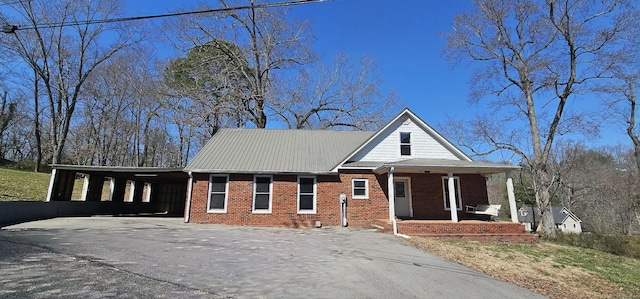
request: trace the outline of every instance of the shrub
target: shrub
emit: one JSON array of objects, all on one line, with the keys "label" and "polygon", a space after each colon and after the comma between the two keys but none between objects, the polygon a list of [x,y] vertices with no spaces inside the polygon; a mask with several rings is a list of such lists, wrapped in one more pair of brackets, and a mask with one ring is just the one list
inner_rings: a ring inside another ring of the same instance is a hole
[{"label": "shrub", "polygon": [[557,239],[549,240],[558,243],[592,249],[617,255],[630,257],[640,259],[640,236],[618,236],[614,235],[582,234],[565,234],[559,233]]}]

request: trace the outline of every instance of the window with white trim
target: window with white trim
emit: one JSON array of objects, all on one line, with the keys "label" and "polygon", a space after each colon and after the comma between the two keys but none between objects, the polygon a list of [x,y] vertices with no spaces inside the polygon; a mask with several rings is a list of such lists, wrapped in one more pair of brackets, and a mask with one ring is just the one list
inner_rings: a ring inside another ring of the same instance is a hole
[{"label": "window with white trim", "polygon": [[[457,210],[462,210],[462,199],[460,195],[460,188],[459,177],[453,177],[454,181],[454,186],[457,208]],[[448,181],[448,177],[442,177],[443,185],[443,192],[444,196],[445,210],[451,210],[449,198]]]},{"label": "window with white trim", "polygon": [[253,205],[253,212],[271,213],[271,205],[272,193],[272,176],[254,176]]},{"label": "window with white trim", "polygon": [[209,186],[209,197],[207,205],[207,211],[212,212],[225,213],[227,208],[228,182],[228,175],[210,175]]},{"label": "window with white trim", "polygon": [[352,198],[357,199],[367,199],[368,197],[368,179],[352,179]]},{"label": "window with white trim", "polygon": [[308,213],[312,214],[316,213],[316,177],[298,177],[298,213]]},{"label": "window with white trim", "polygon": [[400,152],[402,156],[411,156],[411,133],[409,132],[400,132]]}]

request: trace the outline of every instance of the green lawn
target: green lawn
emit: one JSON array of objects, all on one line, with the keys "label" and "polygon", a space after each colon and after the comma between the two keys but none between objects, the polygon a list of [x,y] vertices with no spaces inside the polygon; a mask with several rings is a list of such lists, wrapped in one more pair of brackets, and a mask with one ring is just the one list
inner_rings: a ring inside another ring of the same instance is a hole
[{"label": "green lawn", "polygon": [[50,173],[38,173],[27,171],[23,171],[10,169],[0,168],[0,201],[44,201],[46,198],[50,177]]}]

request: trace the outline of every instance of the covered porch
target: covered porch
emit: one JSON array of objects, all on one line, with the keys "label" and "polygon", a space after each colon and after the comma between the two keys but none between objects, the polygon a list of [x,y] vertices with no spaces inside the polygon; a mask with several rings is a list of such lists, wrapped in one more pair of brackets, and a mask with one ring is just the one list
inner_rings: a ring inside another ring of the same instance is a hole
[{"label": "covered porch", "polygon": [[[518,222],[517,211],[511,171],[520,168],[516,166],[491,163],[437,159],[410,159],[383,164],[373,171],[380,176],[386,176],[386,184],[389,207],[389,219],[381,220],[377,224],[385,228],[390,227],[395,234],[408,235],[453,237],[494,240],[505,237],[518,239],[525,232],[524,226]],[[509,221],[494,222],[501,205],[489,205],[485,177],[500,173],[506,174],[506,187],[510,214]]]}]

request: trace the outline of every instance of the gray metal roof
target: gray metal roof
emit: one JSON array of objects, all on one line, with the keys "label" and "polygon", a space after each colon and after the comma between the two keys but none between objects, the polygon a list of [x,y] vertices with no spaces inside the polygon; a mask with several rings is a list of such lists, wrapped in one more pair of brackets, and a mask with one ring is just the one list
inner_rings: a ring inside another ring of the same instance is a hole
[{"label": "gray metal roof", "polygon": [[475,173],[479,172],[484,173],[496,173],[503,172],[520,168],[520,167],[512,165],[495,163],[442,159],[417,159],[409,159],[385,163],[375,170],[377,172],[383,171],[387,168],[393,167],[406,170],[414,169],[420,171],[443,172],[454,171],[458,173],[463,173],[468,172]]},{"label": "gray metal roof", "polygon": [[229,128],[219,130],[198,153],[185,169],[184,171],[215,173],[328,173],[340,163],[343,159],[376,132],[350,131],[313,130],[292,130]]},{"label": "gray metal roof", "polygon": [[[552,212],[555,225],[556,224],[560,224],[564,222],[566,218],[570,217],[579,222],[582,222],[578,217],[567,209],[563,207],[559,206],[554,206],[556,207],[552,207]],[[533,215],[531,207],[521,207],[518,213],[518,218],[519,222],[523,222],[532,223],[533,221]],[[526,215],[521,214],[520,210],[526,211]],[[538,208],[536,206],[534,209],[537,215]],[[563,213],[564,210],[567,213]]]}]

